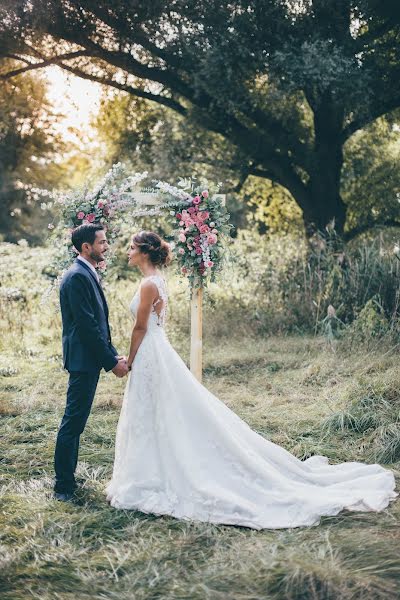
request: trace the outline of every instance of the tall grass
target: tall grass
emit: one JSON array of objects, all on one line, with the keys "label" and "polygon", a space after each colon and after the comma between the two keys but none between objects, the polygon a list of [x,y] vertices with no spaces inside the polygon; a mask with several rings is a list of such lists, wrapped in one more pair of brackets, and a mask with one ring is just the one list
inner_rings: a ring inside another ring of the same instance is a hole
[{"label": "tall grass", "polygon": [[[338,242],[333,233],[327,238],[317,240],[312,247],[307,246],[303,238],[284,236],[262,240],[258,236],[243,232],[236,246],[236,253],[238,257],[237,270],[242,279],[240,298],[264,331],[319,332],[321,323],[326,316],[330,304],[335,310],[336,316],[346,325],[356,320],[368,302],[374,299],[386,322],[386,331],[397,335],[400,312],[400,262],[392,252],[393,243],[390,237],[386,242],[380,237],[370,240],[363,240],[338,250]],[[232,296],[238,295],[233,288]]]}]

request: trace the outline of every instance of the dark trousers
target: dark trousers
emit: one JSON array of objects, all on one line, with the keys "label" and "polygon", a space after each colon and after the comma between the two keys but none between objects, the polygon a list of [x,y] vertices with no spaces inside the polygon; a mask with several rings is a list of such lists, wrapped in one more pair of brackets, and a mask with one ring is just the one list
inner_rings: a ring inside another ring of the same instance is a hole
[{"label": "dark trousers", "polygon": [[80,435],[84,430],[91,408],[95,394],[100,372],[101,371],[93,371],[91,372],[70,372],[67,394],[65,413],[61,422],[57,437],[54,462],[56,478],[55,479],[55,491],[61,493],[72,492],[76,486],[74,473],[77,465]]}]

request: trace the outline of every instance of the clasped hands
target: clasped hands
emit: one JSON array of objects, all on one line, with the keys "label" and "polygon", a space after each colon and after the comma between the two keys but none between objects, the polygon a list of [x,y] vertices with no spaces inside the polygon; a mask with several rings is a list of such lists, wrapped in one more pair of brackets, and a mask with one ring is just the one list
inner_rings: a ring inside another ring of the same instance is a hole
[{"label": "clasped hands", "polygon": [[121,378],[127,375],[130,369],[127,362],[127,358],[124,356],[117,356],[118,362],[112,370],[113,373],[119,378]]}]

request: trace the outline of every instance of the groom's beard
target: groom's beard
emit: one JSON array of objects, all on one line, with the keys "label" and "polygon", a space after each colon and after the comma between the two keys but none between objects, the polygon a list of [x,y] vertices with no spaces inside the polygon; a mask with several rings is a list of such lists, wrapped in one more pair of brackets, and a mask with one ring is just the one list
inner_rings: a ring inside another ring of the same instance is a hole
[{"label": "groom's beard", "polygon": [[104,253],[99,253],[92,251],[90,254],[90,258],[96,262],[97,263],[101,262],[101,261],[105,260]]}]

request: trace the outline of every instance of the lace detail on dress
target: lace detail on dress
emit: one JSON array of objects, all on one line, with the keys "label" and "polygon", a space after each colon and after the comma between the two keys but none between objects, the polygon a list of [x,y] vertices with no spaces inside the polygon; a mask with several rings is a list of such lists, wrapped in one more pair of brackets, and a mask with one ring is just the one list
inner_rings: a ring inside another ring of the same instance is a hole
[{"label": "lace detail on dress", "polygon": [[[159,296],[153,304],[148,323],[148,327],[152,328],[153,325],[164,328],[166,320],[168,297],[166,282],[163,276],[159,275],[152,275],[142,279],[142,283],[146,280],[152,281],[156,286],[158,290]],[[140,301],[140,293],[141,285],[140,285],[132,300],[130,307],[131,312],[134,318],[136,318],[137,313]],[[157,307],[161,302],[162,304],[161,308],[158,312]]]},{"label": "lace detail on dress", "polygon": [[[154,303],[152,307],[152,313],[157,319],[157,325],[163,327],[165,326],[168,297],[165,279],[160,275],[152,275],[154,276],[149,276],[143,279],[152,281],[156,286],[158,290],[159,297]],[[161,303],[163,303],[159,312],[156,310],[156,306]]]}]

